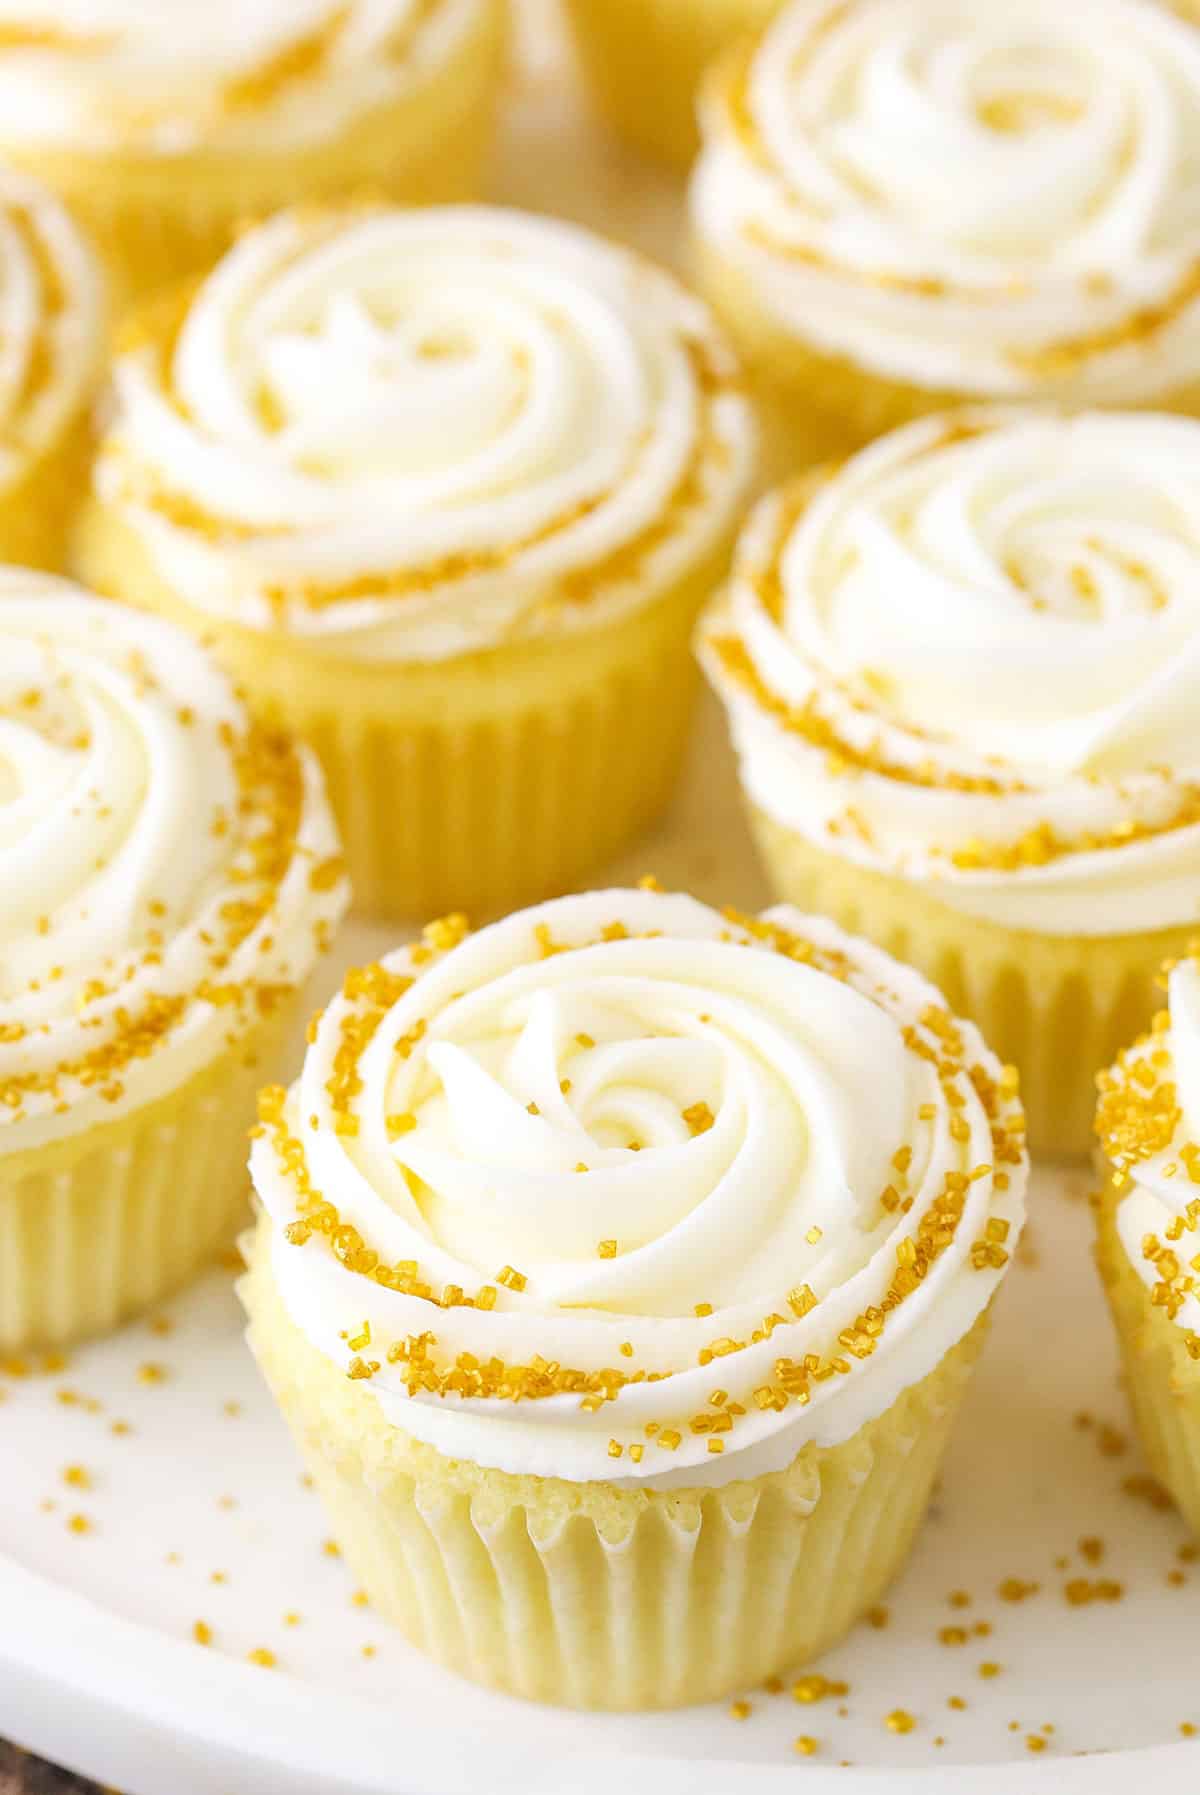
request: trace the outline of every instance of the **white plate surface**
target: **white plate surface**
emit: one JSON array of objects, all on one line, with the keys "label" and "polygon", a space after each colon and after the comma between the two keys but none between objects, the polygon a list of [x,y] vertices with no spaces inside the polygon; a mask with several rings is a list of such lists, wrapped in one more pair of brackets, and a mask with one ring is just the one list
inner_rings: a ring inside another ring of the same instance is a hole
[{"label": "white plate surface", "polygon": [[[752,1712],[740,1721],[724,1706],[639,1718],[585,1716],[528,1706],[476,1690],[433,1668],[361,1605],[244,1345],[231,1270],[221,1269],[171,1306],[57,1367],[0,1367],[0,1733],[137,1795],[461,1794],[633,1789],[771,1791],[787,1785],[848,1795],[1045,1790],[1060,1795],[1111,1795],[1165,1775],[1184,1791],[1200,1786],[1200,1747],[1180,1740],[1200,1719],[1200,1573],[1177,1516],[1156,1502],[1130,1430],[1090,1251],[1085,1175],[1041,1172],[1034,1181],[1031,1224],[918,1550],[879,1627],[864,1623],[818,1668],[848,1690],[813,1703],[747,1690]],[[506,200],[570,214],[668,255],[680,240],[678,194],[605,145],[584,119],[554,56],[540,0],[529,0],[538,53],[506,121],[497,193]],[[766,900],[741,822],[720,718],[706,705],[684,794],[667,824],[610,882],[647,870],[707,898],[753,906]],[[386,933],[354,925],[323,978],[390,945]],[[902,1709],[917,1722],[910,1732],[889,1731],[886,1717]],[[793,1749],[800,1734],[819,1742],[811,1757]],[[196,1622],[211,1630],[211,1644],[194,1643]]]}]

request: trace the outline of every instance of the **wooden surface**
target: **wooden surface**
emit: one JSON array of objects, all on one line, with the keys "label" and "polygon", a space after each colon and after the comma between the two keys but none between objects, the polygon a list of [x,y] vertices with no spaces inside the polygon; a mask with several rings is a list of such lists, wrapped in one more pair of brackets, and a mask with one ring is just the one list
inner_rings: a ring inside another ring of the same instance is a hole
[{"label": "wooden surface", "polygon": [[0,1795],[101,1795],[98,1787],[20,1751],[0,1740]]}]

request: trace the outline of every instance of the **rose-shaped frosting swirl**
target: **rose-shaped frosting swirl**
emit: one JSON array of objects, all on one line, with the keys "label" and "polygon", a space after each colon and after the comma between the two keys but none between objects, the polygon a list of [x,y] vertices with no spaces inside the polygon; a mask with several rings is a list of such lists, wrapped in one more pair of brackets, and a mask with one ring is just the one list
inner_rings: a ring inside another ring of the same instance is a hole
[{"label": "rose-shaped frosting swirl", "polygon": [[40,185],[13,171],[0,170],[0,490],[14,482],[32,459],[49,446],[85,404],[103,356],[105,326],[103,284],[95,258],[64,207]]},{"label": "rose-shaped frosting swirl", "polygon": [[461,918],[434,925],[421,944],[353,974],[318,1024],[297,1085],[267,1093],[251,1173],[272,1222],[272,1270],[291,1318],[327,1357],[370,1385],[390,1420],[445,1453],[513,1472],[667,1483],[721,1482],[788,1464],[806,1440],[839,1441],[925,1374],[972,1325],[991,1296],[1021,1225],[1025,1164],[1014,1073],[1003,1072],[970,1026],[953,1021],[924,980],[824,921],[781,908],[759,919],[722,915],[689,898],[644,890],[603,892],[551,902],[464,938]]},{"label": "rose-shaped frosting swirl", "polygon": [[703,112],[707,145],[692,190],[700,236],[754,280],[757,300],[808,341],[884,376],[954,393],[1005,396],[1045,391],[1087,402],[1147,402],[1200,372],[1200,32],[1151,0],[1075,0],[1063,7],[1025,0],[802,0],[784,11],[752,53],[733,56],[711,83]]},{"label": "rose-shaped frosting swirl", "polygon": [[80,1129],[161,1096],[223,1051],[231,1037],[248,1031],[306,976],[347,900],[336,837],[313,757],[252,726],[228,683],[197,645],[171,626],[91,597],[65,582],[6,568],[0,571],[0,987],[0,1152],[14,1152]]},{"label": "rose-shaped frosting swirl", "polygon": [[1168,1008],[1157,1016],[1152,1030],[1122,1054],[1115,1066],[1101,1077],[1095,1130],[1113,1169],[1118,1190],[1117,1229],[1130,1263],[1153,1293],[1154,1305],[1181,1329],[1190,1355],[1200,1361],[1200,1276],[1196,1275],[1200,1245],[1200,961],[1194,952],[1171,967],[1168,978]]},{"label": "rose-shaped frosting swirl", "polygon": [[163,5],[160,0],[0,0],[0,146],[104,149],[133,145],[157,155],[184,154],[198,144],[231,152],[309,144],[333,135],[360,114],[397,96],[438,66],[476,25],[493,0],[238,0],[237,5]]},{"label": "rose-shaped frosting swirl", "polygon": [[982,409],[911,425],[855,456],[825,483],[774,495],[757,510],[743,540],[729,596],[709,619],[702,654],[728,704],[746,791],[767,815],[840,854],[920,881],[945,902],[1008,925],[1051,933],[1123,933],[1189,923],[1200,911],[1200,425],[1160,415],[1047,415]]},{"label": "rose-shaped frosting swirl", "polygon": [[565,223],[457,205],[416,212],[285,213],[241,241],[198,292],[166,359],[140,349],[117,363],[118,420],[99,468],[99,494],[125,514],[174,588],[198,606],[264,629],[279,626],[349,656],[436,659],[539,630],[584,626],[660,591],[726,535],[751,471],[753,426],[731,362],[701,305],[656,268]]},{"label": "rose-shaped frosting swirl", "polygon": [[748,479],[753,439],[749,410],[704,308],[666,275],[631,255],[561,222],[479,207],[282,215],[242,240],[198,291],[166,360],[146,350],[126,355],[116,369],[120,414],[98,477],[101,495],[125,514],[172,585],[197,605],[259,628],[281,627],[351,656],[430,659],[488,646],[515,634],[583,626],[660,590],[726,534]]}]

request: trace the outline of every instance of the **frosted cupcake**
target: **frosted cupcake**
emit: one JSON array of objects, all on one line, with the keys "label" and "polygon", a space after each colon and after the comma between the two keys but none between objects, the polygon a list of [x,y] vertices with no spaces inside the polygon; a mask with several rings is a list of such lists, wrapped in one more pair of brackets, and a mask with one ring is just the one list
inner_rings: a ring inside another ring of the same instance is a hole
[{"label": "frosted cupcake", "polygon": [[58,190],[91,230],[113,265],[121,290],[145,290],[187,270],[211,265],[241,221],[292,202],[370,188],[407,203],[454,199],[472,194],[488,134],[502,55],[502,0],[238,0],[237,4],[164,5],[148,0],[0,0],[0,159],[32,171]]},{"label": "frosted cupcake", "polygon": [[86,479],[89,402],[104,357],[106,324],[103,284],[97,260],[61,204],[48,191],[22,175],[0,169],[0,560],[39,566],[52,566],[61,560],[68,518]]},{"label": "frosted cupcake", "polygon": [[293,996],[346,903],[345,880],[315,761],[248,721],[223,674],[179,631],[44,576],[4,568],[0,573],[0,1072],[0,1348],[45,1344],[108,1327],[179,1285],[229,1238],[246,1198],[246,1129]]},{"label": "frosted cupcake", "polygon": [[1026,1166],[1016,1080],[922,978],[824,921],[784,908],[753,919],[645,888],[560,899],[470,935],[460,917],[432,925],[421,943],[352,973],[317,1025],[297,1084],[264,1092],[251,1170],[262,1211],[243,1288],[252,1345],[305,1456],[348,1560],[376,1607],[447,1667],[518,1694],[582,1707],[643,1708],[711,1699],[825,1649],[879,1596],[909,1549],[1022,1219]]},{"label": "frosted cupcake", "polygon": [[705,147],[692,187],[693,222],[707,291],[778,412],[783,451],[797,463],[844,453],[890,428],[964,398],[1143,406],[1194,412],[1200,392],[1200,215],[1194,203],[1195,146],[1200,140],[1200,33],[1168,8],[1135,0],[1074,0],[1068,7],[1018,0],[990,7],[973,0],[798,0],[750,47],[733,51],[713,75],[702,110]]},{"label": "frosted cupcake", "polygon": [[674,783],[693,697],[688,640],[699,607],[725,572],[751,471],[754,429],[736,369],[702,305],[656,268],[565,223],[487,208],[288,213],[245,237],[191,299],[150,308],[116,372],[116,418],[101,453],[81,546],[82,567],[98,589],[171,616],[210,638],[262,711],[288,723],[318,747],[342,827],[357,900],[369,909],[420,914],[460,905],[488,911],[574,883],[623,847],[662,807]]},{"label": "frosted cupcake", "polygon": [[1120,1341],[1129,1394],[1148,1459],[1195,1533],[1200,1529],[1200,1240],[1200,962],[1194,949],[1169,967],[1167,1008],[1155,1016],[1151,1030],[1126,1049],[1112,1069],[1101,1075],[1096,1130],[1112,1174],[1098,1204],[1098,1259]]},{"label": "frosted cupcake", "polygon": [[779,8],[780,0],[704,0],[698,7],[693,0],[567,0],[567,8],[587,78],[607,119],[620,134],[643,151],[682,167],[692,159],[700,141],[695,113],[697,92],[705,69],[728,44],[768,20]]},{"label": "frosted cupcake", "polygon": [[701,653],[727,708],[752,822],[777,890],[790,900],[829,913],[922,969],[1020,1071],[1032,1146],[1048,1153],[1082,1153],[1090,1142],[1094,1075],[1152,1015],[1160,960],[1183,949],[1200,916],[1200,424],[1163,416],[1085,414],[1074,418],[982,411],[916,423],[863,451],[823,484],[804,481],[765,500],[747,528],[728,595],[708,619]]}]

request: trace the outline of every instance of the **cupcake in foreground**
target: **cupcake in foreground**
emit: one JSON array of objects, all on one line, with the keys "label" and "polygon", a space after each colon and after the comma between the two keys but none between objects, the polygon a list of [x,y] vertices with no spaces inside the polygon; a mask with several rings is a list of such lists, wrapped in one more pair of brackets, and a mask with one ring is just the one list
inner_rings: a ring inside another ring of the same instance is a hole
[{"label": "cupcake in foreground", "polygon": [[262,712],[281,719],[318,747],[342,828],[357,901],[370,910],[421,914],[462,905],[488,912],[574,884],[618,851],[663,807],[675,780],[694,692],[688,643],[697,612],[726,570],[753,462],[753,421],[735,368],[701,304],[655,267],[570,225],[490,208],[285,213],[242,240],[189,302],[151,307],[116,371],[117,416],[101,452],[80,546],[82,569],[99,590],[171,616],[210,638]]},{"label": "cupcake in foreground", "polygon": [[756,919],[646,888],[559,899],[470,935],[460,917],[430,926],[419,944],[352,972],[318,1023],[297,1084],[264,1092],[251,1170],[262,1211],[243,1286],[253,1348],[300,1445],[351,1566],[376,1607],[449,1668],[522,1695],[581,1707],[646,1708],[712,1699],[825,1649],[881,1594],[908,1552],[1022,1221],[1026,1165],[1017,1081],[923,979],[827,922],[783,907]]},{"label": "cupcake in foreground", "polygon": [[183,272],[212,264],[240,222],[288,204],[370,188],[407,203],[464,198],[473,193],[490,126],[503,49],[502,0],[238,0],[237,4],[149,5],[129,0],[0,0],[0,160],[33,172],[57,190],[92,232],[109,259],[122,291],[144,291]]},{"label": "cupcake in foreground", "polygon": [[733,50],[714,72],[701,105],[705,146],[692,189],[693,222],[706,289],[751,368],[775,397],[784,445],[796,464],[846,452],[893,426],[967,398],[1131,406],[1192,412],[1200,401],[1200,217],[1194,202],[1194,147],[1200,136],[1200,32],[1166,7],[1137,0],[1077,0],[1057,8],[1039,0],[797,0],[749,48]]},{"label": "cupcake in foreground", "polygon": [[230,1237],[246,1196],[246,1132],[295,988],[306,976],[346,903],[346,889],[334,831],[313,759],[248,721],[224,675],[181,632],[44,576],[0,568],[0,1180],[0,1348],[54,1343],[108,1327],[178,1286]]},{"label": "cupcake in foreground", "polygon": [[1073,418],[983,410],[918,422],[863,451],[825,481],[806,479],[764,501],[746,529],[728,594],[707,617],[700,652],[727,707],[753,826],[778,894],[829,914],[919,967],[1019,1070],[1034,1150],[1080,1154],[1090,1144],[1095,1074],[1153,1014],[1158,964],[1184,948],[1200,916],[1200,423],[1158,415],[1084,414]]},{"label": "cupcake in foreground", "polygon": [[698,7],[693,0],[567,0],[567,9],[587,78],[606,118],[622,136],[642,150],[682,167],[691,160],[699,143],[695,100],[704,71],[723,49],[745,33],[764,24],[779,8],[781,0],[706,0]]},{"label": "cupcake in foreground", "polygon": [[1151,1029],[1122,1053],[1115,1065],[1101,1076],[1096,1131],[1111,1172],[1098,1203],[1098,1260],[1120,1342],[1129,1395],[1150,1466],[1176,1502],[1192,1530],[1200,1535],[1200,1189],[1200,961],[1196,945],[1169,968],[1167,1008],[1155,1016]]},{"label": "cupcake in foreground", "polygon": [[0,169],[0,561],[48,567],[61,561],[68,517],[86,481],[89,406],[104,357],[107,320],[104,287],[98,261],[61,203],[37,183],[20,174]]}]

